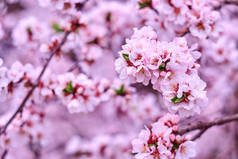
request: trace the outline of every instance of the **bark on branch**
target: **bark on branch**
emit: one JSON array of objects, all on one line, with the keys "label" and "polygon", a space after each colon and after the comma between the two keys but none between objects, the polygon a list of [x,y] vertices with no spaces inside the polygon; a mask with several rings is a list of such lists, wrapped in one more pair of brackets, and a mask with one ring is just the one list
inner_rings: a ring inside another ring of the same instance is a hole
[{"label": "bark on branch", "polygon": [[[204,132],[211,127],[216,126],[222,125],[228,123],[235,121],[238,121],[238,114],[234,114],[234,115],[224,117],[217,119],[213,121],[207,122],[200,122],[194,125],[186,127],[187,128],[183,128],[179,130],[178,129],[178,133],[181,135],[185,135],[183,134],[196,130],[204,130],[201,132],[205,133]],[[198,136],[199,138],[199,133]],[[200,135],[201,137],[201,134]]]}]

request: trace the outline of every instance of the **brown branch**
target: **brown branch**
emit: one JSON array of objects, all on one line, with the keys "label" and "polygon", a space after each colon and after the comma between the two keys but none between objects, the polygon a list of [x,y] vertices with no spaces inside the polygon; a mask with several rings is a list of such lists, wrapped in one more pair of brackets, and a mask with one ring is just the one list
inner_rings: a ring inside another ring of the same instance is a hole
[{"label": "brown branch", "polygon": [[225,0],[224,5],[234,5],[238,6],[238,1],[237,0],[235,1],[226,1]]},{"label": "brown branch", "polygon": [[199,130],[201,131],[199,132],[194,136],[193,136],[191,140],[194,141],[199,138],[206,132],[208,128],[204,128],[206,129]]},{"label": "brown branch", "polygon": [[235,1],[236,0],[231,1],[225,0],[227,1],[221,2],[221,4],[215,7],[214,6],[214,10],[220,10],[223,6],[228,5],[233,5],[238,6],[238,1],[237,0]]},{"label": "brown branch", "polygon": [[25,97],[21,103],[18,108],[15,112],[7,122],[0,130],[0,135],[1,135],[6,132],[6,131],[8,127],[18,114],[22,112],[24,107],[25,107],[26,102],[27,102],[34,91],[39,84],[41,79],[45,72],[47,67],[48,67],[49,64],[54,55],[58,52],[64,43],[65,43],[68,36],[70,32],[68,31],[66,31],[62,40],[58,46],[52,51],[50,56],[47,60],[40,73],[36,81],[36,84],[33,85],[30,90]]},{"label": "brown branch", "polygon": [[178,132],[180,135],[184,135],[186,133],[196,130],[204,130],[205,133],[206,130],[204,129],[207,129],[211,127],[221,125],[234,121],[238,121],[238,114],[234,114],[234,115],[223,117],[219,119],[213,120],[215,121],[205,122],[200,122],[194,125],[190,126],[189,126],[186,128],[185,128],[178,130]]},{"label": "brown branch", "polygon": [[8,150],[6,148],[1,156],[1,159],[5,159],[8,153]]}]

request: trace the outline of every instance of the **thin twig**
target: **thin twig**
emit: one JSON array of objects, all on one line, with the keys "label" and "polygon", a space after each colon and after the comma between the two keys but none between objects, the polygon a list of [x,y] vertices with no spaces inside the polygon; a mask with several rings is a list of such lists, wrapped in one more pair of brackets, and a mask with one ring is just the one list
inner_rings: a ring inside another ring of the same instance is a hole
[{"label": "thin twig", "polygon": [[158,16],[159,14],[159,12],[152,6],[150,7],[152,11],[153,10]]},{"label": "thin twig", "polygon": [[47,60],[45,65],[43,67],[36,81],[36,84],[33,85],[30,90],[25,97],[21,103],[18,108],[15,112],[7,122],[0,130],[0,135],[1,135],[6,132],[6,131],[8,127],[18,114],[22,112],[24,107],[25,107],[26,102],[27,102],[34,91],[39,84],[41,79],[45,72],[47,67],[48,67],[49,64],[54,55],[58,52],[64,43],[65,43],[68,36],[70,32],[68,31],[66,31],[62,40],[58,46],[52,51],[50,56]]},{"label": "thin twig", "polygon": [[213,120],[215,121],[205,122],[200,122],[194,125],[190,126],[186,127],[188,128],[181,129],[177,132],[181,135],[182,135],[189,132],[196,130],[202,130],[207,129],[211,127],[221,125],[234,121],[238,121],[238,114],[233,114],[235,115],[227,116],[219,119]]},{"label": "thin twig", "polygon": [[206,132],[208,128],[206,128],[201,130],[194,136],[193,136],[191,140],[194,141],[199,138]]}]

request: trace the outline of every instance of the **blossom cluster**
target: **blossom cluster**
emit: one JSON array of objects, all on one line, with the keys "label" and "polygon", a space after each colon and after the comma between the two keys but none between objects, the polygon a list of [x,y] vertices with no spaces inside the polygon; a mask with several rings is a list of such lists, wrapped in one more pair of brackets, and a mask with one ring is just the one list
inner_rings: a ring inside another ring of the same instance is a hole
[{"label": "blossom cluster", "polygon": [[[118,50],[123,42],[125,37],[131,35],[133,27],[138,26],[140,21],[136,14],[131,14],[131,10],[135,9],[135,6],[130,3],[115,2],[111,2],[99,1],[96,6],[92,6],[82,14],[76,16],[78,24],[78,29],[73,33],[68,36],[67,41],[61,49],[67,56],[67,53],[73,53],[80,62],[79,65],[84,72],[88,74],[90,73],[90,67],[99,59],[111,53],[110,57],[111,56],[116,56],[109,50]],[[70,18],[63,18],[53,22],[51,26],[48,26],[48,30],[52,32],[52,28],[56,34],[56,38],[62,34],[64,30],[67,30],[71,24],[70,23]],[[42,44],[40,51],[44,53],[50,50],[48,44]],[[121,18],[122,17],[127,17],[127,19]],[[61,2],[56,1],[60,4]]]},{"label": "blossom cluster", "polygon": [[195,45],[190,48],[188,46],[185,38],[175,38],[172,42],[158,41],[156,32],[150,27],[144,27],[140,29],[135,29],[135,31],[131,38],[126,40],[126,44],[122,46],[123,50],[119,52],[120,56],[115,62],[116,70],[120,75],[120,78],[125,79],[129,79],[133,82],[140,82],[147,86],[151,80],[153,88],[161,92],[165,100],[166,105],[171,112],[179,112],[183,116],[193,115],[195,113],[200,113],[200,110],[207,101],[205,88],[206,84],[200,78],[197,71],[200,65],[195,62],[200,56],[199,52],[194,50]]},{"label": "blossom cluster", "polygon": [[[77,159],[173,159],[214,158],[218,151],[221,158],[237,159],[237,139],[237,134],[232,127],[228,133],[222,127],[207,131],[198,127],[214,116],[235,113],[237,109],[238,53],[237,45],[238,35],[236,28],[238,24],[237,1],[230,0],[95,0],[4,0],[0,5],[0,36],[0,158],[15,159],[19,158],[52,159],[58,158]],[[200,138],[198,148],[195,143],[196,138]],[[225,140],[216,136],[225,136]],[[202,115],[198,115],[205,108]],[[194,135],[191,139],[188,135]]]},{"label": "blossom cluster", "polygon": [[79,74],[78,76],[75,76],[71,73],[67,73],[65,74],[59,75],[57,79],[58,79],[55,90],[56,95],[68,106],[69,112],[73,113],[78,112],[89,112],[93,111],[98,104],[103,101],[107,100],[109,97],[107,93],[106,93],[109,87],[109,81],[105,79],[99,80],[101,81],[94,80],[90,80],[87,76],[83,74]]},{"label": "blossom cluster", "polygon": [[[206,0],[183,0],[179,1],[173,0],[138,0],[139,7],[142,9],[142,14],[145,14],[148,24],[154,25],[168,32],[172,35],[183,35],[189,33],[195,37],[203,39],[211,35],[217,35],[217,29],[216,22],[220,16],[218,11],[213,10],[213,5]],[[150,12],[154,12],[158,17],[154,18],[155,16]]]},{"label": "blossom cluster", "polygon": [[67,144],[65,149],[66,153],[70,156],[79,157],[83,157],[93,159],[119,159],[124,158],[129,159],[133,159],[134,157],[131,153],[131,145],[129,141],[131,140],[132,136],[130,135],[121,134],[117,135],[102,135],[100,134],[90,140],[87,140],[83,138],[76,136],[72,137]]},{"label": "blossom cluster", "polygon": [[[96,80],[98,79],[89,79],[86,75],[82,74],[76,75],[71,72],[60,74],[59,75],[53,74],[50,70],[46,70],[46,74],[40,82],[36,89],[31,98],[31,103],[38,103],[42,101],[52,99],[56,96],[66,105],[70,113],[83,112],[87,113],[93,111],[97,105],[104,101],[112,102],[114,106],[109,108],[115,111],[119,115],[126,114],[130,117],[136,120],[143,120],[154,119],[158,116],[159,112],[159,108],[157,104],[153,95],[148,95],[144,96],[136,94],[136,91],[134,87],[129,86],[128,82],[123,82],[119,80],[112,81],[105,79]],[[10,70],[5,67],[0,67],[1,77],[0,75],[1,83],[1,100],[5,100],[13,94],[17,89],[21,89],[21,94],[26,94],[35,83],[36,79],[39,74],[41,69],[40,67],[36,68],[30,64],[26,64],[24,65],[19,62],[12,63]],[[18,97],[21,98],[21,95]]]},{"label": "blossom cluster", "polygon": [[195,148],[195,143],[191,141],[189,141],[189,138],[185,136],[185,137],[177,134],[178,128],[179,116],[170,114],[166,114],[166,115],[159,119],[156,123],[152,124],[152,128],[151,129],[147,128],[141,131],[138,137],[132,141],[133,149],[133,153],[135,154],[135,158],[138,159],[151,159],[155,158],[164,159],[188,159],[194,157],[196,153]]},{"label": "blossom cluster", "polygon": [[[24,110],[24,114],[20,115],[18,115],[15,121],[11,124],[9,128],[12,131],[9,131],[5,134],[1,135],[0,140],[0,149],[12,148],[20,146],[24,146],[30,143],[37,143],[42,141],[43,139],[43,131],[42,126],[45,120],[45,111],[38,107],[29,106]],[[6,122],[4,117],[3,115],[0,119],[0,124],[2,125]]]},{"label": "blossom cluster", "polygon": [[211,59],[212,63],[218,64],[223,66],[227,66],[226,68],[226,70],[228,66],[230,69],[234,69],[238,67],[236,60],[237,62],[238,57],[238,53],[236,43],[237,40],[234,35],[236,33],[233,33],[232,29],[231,29],[234,24],[224,23],[226,22],[221,22],[218,24],[222,27],[221,28],[219,32],[219,37],[218,37],[211,39],[207,39],[200,42],[200,44],[203,50],[204,54],[203,58],[207,60]]},{"label": "blossom cluster", "polygon": [[[109,50],[118,50],[120,45],[122,44],[125,37],[129,36],[132,32],[131,29],[139,24],[139,18],[130,12],[135,8],[131,3],[114,2],[114,1],[111,2],[99,1],[97,5],[92,7],[79,17],[80,30],[74,34],[70,34],[66,44],[61,48],[65,52],[71,52],[73,51],[80,62],[79,64],[85,73],[89,73],[90,67],[97,61],[105,56],[108,56],[108,54],[112,54],[111,56],[115,56]],[[58,21],[59,28],[64,28],[68,26],[67,22],[63,21]],[[127,19],[121,18],[122,17],[127,17]]]},{"label": "blossom cluster", "polygon": [[61,13],[69,14],[70,15],[74,15],[79,14],[79,12],[83,5],[84,0],[72,0],[74,1],[66,0],[61,1],[57,0],[40,0],[38,1],[40,6],[42,7],[51,8],[52,10],[56,10],[61,11]]},{"label": "blossom cluster", "polygon": [[127,82],[122,81],[118,80],[114,80],[109,90],[109,93],[112,100],[111,100],[113,107],[111,107],[115,112],[116,116],[120,117],[124,116],[128,116],[136,122],[141,123],[142,121],[146,122],[147,121],[152,121],[158,118],[158,117],[160,113],[159,105],[156,101],[156,97],[152,94],[141,94],[137,93],[135,88],[129,85],[129,83]]},{"label": "blossom cluster", "polygon": [[[108,96],[106,92],[109,87],[109,81],[105,79],[97,80],[93,80],[82,74],[76,76],[72,73],[67,73],[58,75],[52,74],[50,70],[48,70],[45,75],[37,86],[37,87],[31,98],[31,102],[37,102],[48,99],[52,99],[56,95],[63,103],[67,105],[69,112],[73,113],[78,112],[88,112],[93,111],[95,107],[102,101],[107,100]],[[37,78],[40,73],[41,69],[40,67],[36,68],[30,64],[23,65],[19,62],[15,62],[9,70],[5,67],[0,67],[1,91],[1,100],[5,100],[8,96],[14,92],[17,87],[23,91],[22,94],[25,94],[35,83]]]}]

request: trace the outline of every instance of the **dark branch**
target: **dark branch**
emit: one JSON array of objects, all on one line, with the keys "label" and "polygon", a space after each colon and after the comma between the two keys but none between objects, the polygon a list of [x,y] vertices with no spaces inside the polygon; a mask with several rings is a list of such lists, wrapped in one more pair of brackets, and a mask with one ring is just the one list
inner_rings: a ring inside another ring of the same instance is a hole
[{"label": "dark branch", "polygon": [[193,136],[191,140],[193,141],[199,138],[206,132],[208,128],[206,128],[201,130],[194,136]]},{"label": "dark branch", "polygon": [[236,0],[231,1],[225,0],[227,1],[221,2],[221,4],[215,7],[214,6],[214,10],[219,10],[224,6],[229,5],[233,5],[238,6],[238,1],[237,0],[235,1]]},{"label": "dark branch", "polygon": [[152,9],[158,16],[159,14],[159,13],[155,8],[151,6],[150,9],[151,7],[151,11]]},{"label": "dark branch", "polygon": [[5,159],[8,153],[8,152],[7,148],[6,151],[5,149],[2,155],[1,154],[1,159]]},{"label": "dark branch", "polygon": [[[215,121],[205,122],[200,122],[194,125],[190,126],[189,126],[186,128],[181,129],[177,132],[181,135],[185,135],[183,134],[196,130],[204,130],[205,133],[206,130],[204,129],[207,129],[211,127],[221,125],[232,122],[233,121],[238,121],[238,114],[234,114],[234,115],[223,117],[219,119],[213,120]],[[200,137],[202,135],[201,133]]]}]

